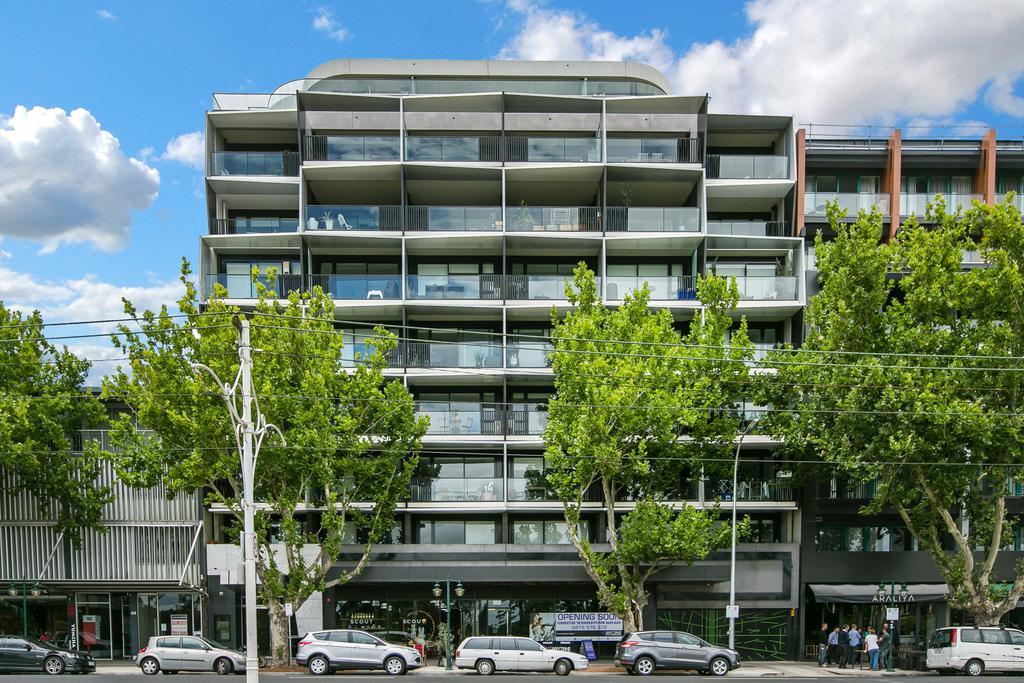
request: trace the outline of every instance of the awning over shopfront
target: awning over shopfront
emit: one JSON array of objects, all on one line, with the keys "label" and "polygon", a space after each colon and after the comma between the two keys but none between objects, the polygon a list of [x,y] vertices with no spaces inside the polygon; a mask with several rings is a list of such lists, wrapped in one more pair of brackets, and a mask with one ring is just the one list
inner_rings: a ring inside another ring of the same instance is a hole
[{"label": "awning over shopfront", "polygon": [[[878,596],[879,584],[808,584],[818,602],[849,603],[885,603]],[[905,596],[900,596],[898,602],[903,603],[925,602],[945,600],[948,594],[948,587],[944,584],[906,584],[907,591]],[[896,588],[898,596],[902,584],[896,583]],[[885,584],[886,593],[889,589],[889,584]]]}]

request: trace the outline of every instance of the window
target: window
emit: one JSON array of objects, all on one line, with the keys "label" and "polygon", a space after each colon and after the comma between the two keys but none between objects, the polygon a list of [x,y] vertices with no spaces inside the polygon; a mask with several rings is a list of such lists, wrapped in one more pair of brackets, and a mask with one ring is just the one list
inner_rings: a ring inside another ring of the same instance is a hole
[{"label": "window", "polygon": [[966,643],[978,643],[982,642],[981,632],[976,629],[961,629],[961,642]]},{"label": "window", "polygon": [[349,632],[350,642],[354,644],[371,645],[377,645],[381,642],[369,634],[353,631],[354,632]]},{"label": "window", "polygon": [[518,650],[523,651],[541,651],[542,647],[536,642],[530,639],[521,638],[516,640],[518,646]]},{"label": "window", "polygon": [[933,635],[929,647],[934,648],[938,648],[951,647],[952,641],[951,635],[953,631],[947,630],[938,630]]},{"label": "window", "polygon": [[345,643],[350,642],[349,636],[349,632],[343,631],[335,631],[329,633],[329,640],[333,642],[341,642]]},{"label": "window", "polygon": [[655,632],[653,636],[652,640],[656,642],[667,643],[675,643],[674,635],[670,632]]},{"label": "window", "polygon": [[170,648],[177,649],[181,647],[181,638],[176,637],[159,638],[157,642],[157,647],[166,648]]},{"label": "window", "polygon": [[704,645],[703,641],[695,636],[685,633],[676,633],[676,643],[688,646],[700,647]]},{"label": "window", "polygon": [[491,649],[491,639],[483,638],[474,638],[467,641],[464,649],[475,649],[482,650]]},{"label": "window", "polygon": [[183,637],[181,640],[181,648],[189,650],[203,650],[207,647],[202,641],[197,638],[191,637]]},{"label": "window", "polygon": [[313,637],[317,640],[328,640],[331,634],[328,632],[317,632],[313,633]]},{"label": "window", "polygon": [[1008,630],[1006,632],[1010,639],[1011,644],[1016,646],[1020,646],[1024,645],[1024,633],[1014,630]]},{"label": "window", "polygon": [[1007,644],[1007,638],[1004,631],[995,629],[986,629],[981,631],[982,642],[988,644]]},{"label": "window", "polygon": [[496,522],[486,520],[476,521],[452,520],[422,520],[419,524],[419,544],[492,544],[497,542]]},{"label": "window", "polygon": [[[566,524],[564,520],[520,520],[512,522],[512,542],[516,544],[568,544],[572,542],[569,536]],[[589,522],[583,519],[578,526],[578,534],[585,539],[589,539]]]},{"label": "window", "polygon": [[495,639],[491,642],[497,642],[499,646],[497,649],[502,650],[517,650],[516,640],[512,638],[502,638],[500,639]]}]

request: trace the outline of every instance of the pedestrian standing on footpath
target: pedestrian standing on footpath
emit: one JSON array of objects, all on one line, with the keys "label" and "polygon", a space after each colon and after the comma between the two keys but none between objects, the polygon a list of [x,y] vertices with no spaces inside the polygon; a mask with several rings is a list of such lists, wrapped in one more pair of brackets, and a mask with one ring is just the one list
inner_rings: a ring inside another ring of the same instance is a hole
[{"label": "pedestrian standing on footpath", "polygon": [[825,666],[828,647],[829,632],[827,623],[822,623],[820,631],[818,633],[818,666],[823,667]]},{"label": "pedestrian standing on footpath", "polygon": [[828,637],[828,647],[827,664],[830,666],[835,664],[835,658],[838,647],[838,636],[841,628],[837,625]]},{"label": "pedestrian standing on footpath", "polygon": [[849,633],[849,645],[850,649],[849,656],[849,664],[851,668],[855,660],[859,667],[861,660],[861,654],[862,636],[856,624],[852,624]]},{"label": "pedestrian standing on footpath", "polygon": [[878,670],[879,649],[878,637],[873,626],[869,626],[867,635],[865,637],[865,648],[868,655],[870,668],[873,672]]},{"label": "pedestrian standing on footpath", "polygon": [[849,630],[849,626],[844,624],[843,629],[839,632],[838,637],[837,657],[839,668],[843,669],[847,668],[847,663],[849,656],[850,643]]},{"label": "pedestrian standing on footpath", "polygon": [[889,631],[889,627],[888,623],[884,623],[879,638],[880,656],[881,666],[887,670],[891,667],[892,649],[893,643]]}]

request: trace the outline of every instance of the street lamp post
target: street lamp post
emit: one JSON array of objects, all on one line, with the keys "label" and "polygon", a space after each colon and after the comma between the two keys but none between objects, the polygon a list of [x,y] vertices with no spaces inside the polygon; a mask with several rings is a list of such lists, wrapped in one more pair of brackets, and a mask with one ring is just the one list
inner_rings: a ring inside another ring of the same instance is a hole
[{"label": "street lamp post", "polygon": [[740,434],[735,451],[732,491],[732,522],[730,568],[730,589],[729,604],[727,608],[727,616],[729,623],[729,649],[735,650],[735,628],[738,615],[738,609],[735,592],[736,582],[736,560],[737,526],[738,463],[743,440],[758,422],[760,417],[756,417],[747,424]]},{"label": "street lamp post", "polygon": [[[899,609],[899,603],[896,596],[905,597],[908,593],[907,584],[893,580],[888,583],[889,589],[886,593],[886,582],[880,582],[878,588],[878,597],[880,602],[887,606],[891,604],[897,609]],[[890,633],[890,644],[889,655],[886,662],[886,672],[894,672],[894,655],[896,644],[898,638],[899,618],[891,620],[887,619],[884,621],[890,621],[892,625],[892,629]],[[900,589],[897,593],[896,588],[897,582],[900,586]]]},{"label": "street lamp post", "polygon": [[[452,671],[452,649],[451,612],[452,601],[451,596],[452,589],[451,584],[452,580],[449,576],[443,580],[445,585],[443,591],[439,580],[435,582],[432,591],[435,598],[440,598],[443,592],[445,596],[446,626],[446,640],[445,644],[446,662],[446,671]],[[460,581],[456,581],[456,585],[454,590],[457,597],[461,598],[466,591]]]},{"label": "street lamp post", "polygon": [[28,588],[28,580],[23,577],[20,582],[20,592],[17,586],[19,582],[12,582],[8,590],[8,594],[12,597],[17,597],[20,593],[22,600],[22,607],[21,611],[23,632],[23,637],[28,638],[28,597],[30,593],[34,597],[38,597],[43,593],[40,588],[38,582],[34,583],[31,589]]}]

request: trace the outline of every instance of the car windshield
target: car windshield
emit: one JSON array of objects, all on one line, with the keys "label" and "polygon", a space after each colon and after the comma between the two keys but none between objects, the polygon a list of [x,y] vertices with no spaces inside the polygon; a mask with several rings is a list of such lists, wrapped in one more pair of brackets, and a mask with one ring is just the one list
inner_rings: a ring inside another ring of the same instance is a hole
[{"label": "car windshield", "polygon": [[38,639],[32,638],[21,638],[35,646],[47,649],[51,649],[59,647],[58,645],[52,642],[44,641]]}]

